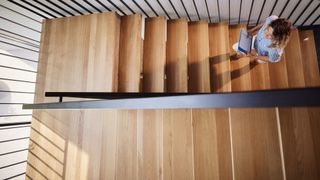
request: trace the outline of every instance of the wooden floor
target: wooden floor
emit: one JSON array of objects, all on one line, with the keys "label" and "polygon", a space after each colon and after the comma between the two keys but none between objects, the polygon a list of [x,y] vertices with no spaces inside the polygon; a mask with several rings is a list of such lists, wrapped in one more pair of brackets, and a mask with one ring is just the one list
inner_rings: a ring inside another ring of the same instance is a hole
[{"label": "wooden floor", "polygon": [[[251,108],[241,109],[230,109],[126,110],[34,110],[33,115],[27,171],[27,179],[159,179],[195,179],[199,180],[210,179],[238,179],[242,180],[267,179],[320,179],[320,108]],[[45,91],[94,91],[117,92],[222,92],[318,86],[320,81],[313,35],[312,31],[303,31],[293,30],[291,39],[280,62],[254,65],[250,65],[248,57],[235,61],[229,59],[232,52],[232,44],[238,41],[239,30],[245,25],[230,26],[226,23],[210,24],[204,21],[188,23],[186,19],[172,20],[168,21],[162,17],[146,19],[145,24],[144,40],[141,36],[142,26],[141,14],[121,17],[113,13],[98,14],[52,20],[46,20],[43,25],[35,102],[52,102],[58,99],[43,97]]]}]

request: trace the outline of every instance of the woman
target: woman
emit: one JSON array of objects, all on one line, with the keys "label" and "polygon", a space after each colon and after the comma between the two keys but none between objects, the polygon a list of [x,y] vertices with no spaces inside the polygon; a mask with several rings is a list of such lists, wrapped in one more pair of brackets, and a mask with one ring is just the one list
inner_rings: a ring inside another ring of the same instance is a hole
[{"label": "woman", "polygon": [[[253,63],[255,62],[260,63],[270,62],[274,63],[280,61],[283,51],[289,40],[290,35],[291,31],[291,22],[283,18],[279,18],[273,15],[267,18],[264,22],[253,28],[248,31],[248,35],[255,35],[253,42],[253,49],[250,54],[246,55],[241,54],[237,52],[237,58],[246,57],[244,56],[250,57],[250,62]],[[238,48],[238,43],[233,46],[236,52]]]}]

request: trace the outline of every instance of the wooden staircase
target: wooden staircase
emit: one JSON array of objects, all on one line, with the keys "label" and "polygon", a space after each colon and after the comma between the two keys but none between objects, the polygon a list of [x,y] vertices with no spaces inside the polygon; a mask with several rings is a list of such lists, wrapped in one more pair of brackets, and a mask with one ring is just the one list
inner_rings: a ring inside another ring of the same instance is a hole
[{"label": "wooden staircase", "polygon": [[[134,110],[77,110],[65,112],[57,111],[34,111],[32,125],[32,133],[39,132],[31,137],[27,174],[29,178],[70,179],[231,179],[297,179],[320,179],[320,120],[320,110],[316,108],[277,108],[239,109],[226,109]],[[234,53],[231,46],[238,40],[239,31],[244,25],[230,26],[226,23],[209,24],[205,21],[189,22],[185,19],[167,21],[164,17],[149,18],[145,20],[144,41],[141,36],[142,18],[139,14],[120,17],[113,12],[86,16],[49,20],[44,22],[39,66],[35,102],[56,101],[42,97],[45,91],[103,91],[126,92],[224,92],[314,86],[319,86],[320,82],[312,31],[302,31],[294,30],[289,44],[281,61],[274,64],[269,63],[250,66],[248,57],[235,61],[230,61],[229,53]],[[45,145],[58,143],[62,144],[60,150]],[[61,151],[63,156],[55,157],[55,151]],[[51,161],[47,163],[47,157],[53,157]],[[45,137],[50,140],[41,140]]]}]

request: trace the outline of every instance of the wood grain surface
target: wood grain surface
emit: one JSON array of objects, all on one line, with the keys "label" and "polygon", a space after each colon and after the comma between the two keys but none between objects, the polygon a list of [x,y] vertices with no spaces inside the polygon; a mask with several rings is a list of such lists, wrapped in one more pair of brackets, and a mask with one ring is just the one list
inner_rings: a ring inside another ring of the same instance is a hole
[{"label": "wood grain surface", "polygon": [[188,47],[187,49],[188,41],[188,24],[186,19],[180,19],[178,20],[168,21],[167,30],[167,37],[166,60],[166,64],[167,86],[167,92],[188,92],[188,64],[187,53]]},{"label": "wood grain surface", "polygon": [[231,92],[231,77],[230,68],[229,39],[229,27],[228,23],[219,23],[217,24],[213,24],[209,25],[209,52],[210,62],[211,92]]},{"label": "wood grain surface", "polygon": [[120,39],[119,58],[119,77],[118,75],[119,81],[119,92],[139,92],[140,82],[140,72],[142,71],[141,67],[142,59],[141,51],[142,47],[142,39],[141,35],[142,27],[142,17],[138,13],[134,15],[126,16],[121,17]]},{"label": "wood grain surface", "polygon": [[[233,163],[234,163],[234,178],[246,180],[251,179],[283,179],[280,147],[276,112],[275,108],[258,108],[254,109],[246,108],[239,109],[235,108],[230,108],[230,122],[232,137]],[[232,74],[234,70],[240,72],[237,76],[237,78],[231,74],[232,80],[232,90],[242,91],[261,88],[262,89],[268,88],[269,78],[262,75],[266,72],[263,66],[265,66],[260,64],[255,67],[249,64],[248,59],[242,58],[232,62]],[[230,29],[230,50],[234,42],[238,41],[239,37],[238,37],[241,26],[235,26]],[[237,70],[240,66],[242,66],[241,70]],[[254,67],[258,69],[253,71]]]},{"label": "wood grain surface", "polygon": [[189,77],[188,88],[188,92],[210,92],[210,83],[209,60],[209,44],[208,23],[205,21],[200,21],[198,22],[189,22],[188,27],[188,71]]},{"label": "wood grain surface", "polygon": [[156,17],[154,18],[150,18],[146,19],[145,24],[145,34],[143,54],[143,92],[164,92],[164,83],[165,67],[166,45],[166,21],[164,17]]}]

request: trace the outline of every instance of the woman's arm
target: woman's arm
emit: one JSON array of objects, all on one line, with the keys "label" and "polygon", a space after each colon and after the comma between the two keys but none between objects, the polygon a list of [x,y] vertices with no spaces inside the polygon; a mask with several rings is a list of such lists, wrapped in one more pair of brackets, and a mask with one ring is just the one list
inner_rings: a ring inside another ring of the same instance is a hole
[{"label": "woman's arm", "polygon": [[249,35],[253,36],[257,34],[257,33],[263,25],[264,25],[265,21],[261,22],[260,24],[253,28],[247,31]]}]

